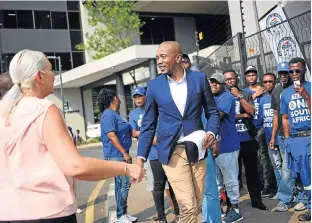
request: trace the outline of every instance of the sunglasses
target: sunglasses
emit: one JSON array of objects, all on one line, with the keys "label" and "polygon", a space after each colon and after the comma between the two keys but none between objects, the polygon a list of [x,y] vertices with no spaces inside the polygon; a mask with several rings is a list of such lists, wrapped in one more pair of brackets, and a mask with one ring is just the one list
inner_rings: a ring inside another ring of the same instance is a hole
[{"label": "sunglasses", "polygon": [[302,73],[300,72],[305,70],[305,68],[301,68],[303,69],[299,69],[289,70],[289,74],[300,73]]},{"label": "sunglasses", "polygon": [[274,83],[274,81],[273,80],[269,80],[267,81],[263,81],[264,84],[269,83]]}]

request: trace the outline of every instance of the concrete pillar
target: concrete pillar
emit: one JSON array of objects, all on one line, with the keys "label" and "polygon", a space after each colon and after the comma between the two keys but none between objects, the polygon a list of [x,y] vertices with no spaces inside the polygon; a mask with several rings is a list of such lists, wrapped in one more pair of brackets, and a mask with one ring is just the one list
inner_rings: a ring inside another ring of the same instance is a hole
[{"label": "concrete pillar", "polygon": [[116,75],[116,83],[117,95],[121,102],[119,112],[120,115],[127,120],[127,113],[125,97],[124,85],[123,83],[122,74],[118,73]]},{"label": "concrete pillar", "polygon": [[156,59],[151,59],[149,60],[149,64],[150,80],[151,80],[157,77],[157,70]]}]

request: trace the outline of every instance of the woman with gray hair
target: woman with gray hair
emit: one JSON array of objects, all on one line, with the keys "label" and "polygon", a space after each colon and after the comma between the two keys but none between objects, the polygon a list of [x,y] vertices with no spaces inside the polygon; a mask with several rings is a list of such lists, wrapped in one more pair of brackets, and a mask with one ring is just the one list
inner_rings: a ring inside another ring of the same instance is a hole
[{"label": "woman with gray hair", "polygon": [[43,53],[36,51],[24,50],[17,53],[11,61],[9,71],[14,85],[5,95],[0,102],[0,197],[4,201],[0,208],[0,222],[13,222],[50,223],[77,223],[75,214],[77,206],[73,189],[73,179],[96,181],[122,175],[126,175],[132,178],[132,182],[140,182],[145,172],[137,165],[92,158],[81,156],[73,142],[70,136],[61,113],[55,105],[44,97],[54,93],[54,76],[50,62]]}]

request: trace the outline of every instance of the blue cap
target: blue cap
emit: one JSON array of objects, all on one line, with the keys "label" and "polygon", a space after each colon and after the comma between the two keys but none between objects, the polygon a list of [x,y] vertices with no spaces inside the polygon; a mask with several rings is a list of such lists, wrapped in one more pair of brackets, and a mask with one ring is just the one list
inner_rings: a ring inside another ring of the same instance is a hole
[{"label": "blue cap", "polygon": [[146,91],[144,87],[137,87],[132,95],[133,98],[135,95],[140,95],[145,96],[146,95]]},{"label": "blue cap", "polygon": [[279,63],[277,66],[277,72],[282,72],[283,71],[288,72],[289,70],[289,64],[286,62],[281,62],[283,63]]}]

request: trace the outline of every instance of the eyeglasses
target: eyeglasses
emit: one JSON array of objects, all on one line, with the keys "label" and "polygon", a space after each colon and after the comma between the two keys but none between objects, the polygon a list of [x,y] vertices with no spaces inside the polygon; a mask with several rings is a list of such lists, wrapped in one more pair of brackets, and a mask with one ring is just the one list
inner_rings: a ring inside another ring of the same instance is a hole
[{"label": "eyeglasses", "polygon": [[190,62],[186,60],[182,60],[182,63],[188,63]]},{"label": "eyeglasses", "polygon": [[273,80],[269,80],[267,81],[263,81],[264,84],[269,83],[274,83],[274,81]]},{"label": "eyeglasses", "polygon": [[302,73],[300,72],[305,70],[305,68],[301,68],[303,69],[299,69],[289,70],[289,74],[300,73]]}]

